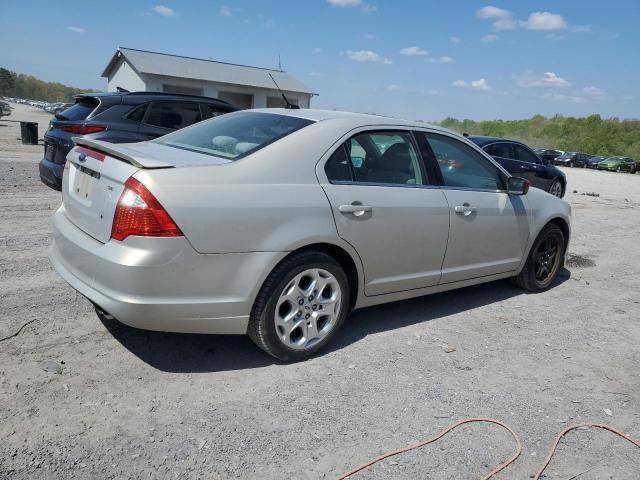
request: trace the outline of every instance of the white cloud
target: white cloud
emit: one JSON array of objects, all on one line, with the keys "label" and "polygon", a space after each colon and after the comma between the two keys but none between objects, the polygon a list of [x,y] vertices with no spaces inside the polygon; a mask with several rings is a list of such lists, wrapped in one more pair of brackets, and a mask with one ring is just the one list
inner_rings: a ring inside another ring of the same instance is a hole
[{"label": "white cloud", "polygon": [[175,15],[175,11],[172,9],[163,5],[158,5],[153,8],[155,12],[163,16],[168,17]]},{"label": "white cloud", "polygon": [[432,63],[435,63],[448,64],[453,62],[453,58],[449,56],[442,56],[438,58],[431,58],[428,60]]},{"label": "white cloud", "polygon": [[391,64],[392,61],[379,55],[379,54],[373,51],[369,50],[364,50],[354,51],[348,50],[346,53],[351,60],[362,62],[378,62],[384,64]]},{"label": "white cloud", "polygon": [[233,13],[231,7],[224,5],[222,5],[219,10],[219,15],[223,17],[229,17],[233,16]]},{"label": "white cloud", "polygon": [[485,91],[490,89],[487,81],[483,78],[480,79],[471,81],[472,82],[467,82],[463,80],[457,80],[452,83],[452,86],[459,88],[469,88],[473,90],[480,91]]},{"label": "white cloud", "polygon": [[363,34],[363,36],[364,40],[368,40],[371,41],[376,39],[376,36],[372,34],[368,33]]},{"label": "white cloud", "polygon": [[87,31],[83,28],[82,28],[74,26],[69,26],[68,25],[67,30],[77,33],[84,33]]},{"label": "white cloud", "polygon": [[479,18],[487,20],[493,20],[493,28],[496,30],[509,30],[517,28],[517,22],[513,19],[510,11],[492,6],[485,6],[477,11],[476,14]]},{"label": "white cloud", "polygon": [[567,23],[561,15],[543,11],[545,12],[534,12],[530,14],[527,20],[521,23],[522,27],[532,30],[559,30],[567,28]]},{"label": "white cloud", "polygon": [[361,11],[364,13],[372,13],[377,11],[377,6],[368,4],[363,4],[362,8],[361,6]]},{"label": "white cloud", "polygon": [[322,73],[313,71],[309,73],[309,76],[314,77],[322,77],[325,75]]},{"label": "white cloud", "polygon": [[480,78],[482,79],[471,81],[470,85],[472,89],[477,90],[487,90],[490,88],[487,82],[484,78]]},{"label": "white cloud", "polygon": [[584,97],[575,95],[568,95],[553,93],[547,93],[541,98],[543,98],[555,101],[572,102],[572,103],[583,104],[588,102],[588,99]]},{"label": "white cloud", "polygon": [[401,87],[395,84],[391,84],[387,86],[386,89],[392,91],[397,91],[401,90]]},{"label": "white cloud", "polygon": [[571,27],[571,31],[577,33],[592,33],[592,30],[591,25],[575,25]]},{"label": "white cloud", "polygon": [[510,11],[493,6],[485,6],[477,11],[476,14],[479,18],[484,19],[490,19],[497,18],[501,19],[508,18],[512,15]]},{"label": "white cloud", "polygon": [[499,36],[494,34],[490,34],[482,37],[481,40],[484,43],[489,43],[497,41],[499,38]]},{"label": "white cloud", "polygon": [[546,72],[541,76],[536,76],[531,73],[533,72],[525,72],[524,74],[514,75],[517,84],[522,87],[544,87],[561,88],[568,87],[572,84],[566,80],[560,77],[553,72]]},{"label": "white cloud", "polygon": [[453,36],[451,37],[450,38],[450,43],[455,46],[459,45],[462,41],[459,37]]},{"label": "white cloud", "polygon": [[406,56],[424,56],[429,55],[427,51],[421,48],[416,46],[411,46],[413,47],[407,47],[403,48],[400,50],[400,54]]},{"label": "white cloud", "polygon": [[596,98],[601,98],[606,95],[606,91],[597,87],[593,86],[587,86],[582,89],[582,93],[587,96],[589,97]]},{"label": "white cloud", "polygon": [[314,54],[318,54],[322,52],[322,48],[317,47],[312,50],[313,55]]},{"label": "white cloud", "polygon": [[495,21],[493,25],[495,30],[511,30],[516,28],[517,26],[517,22],[512,19],[508,18],[506,19],[500,19],[496,21]]},{"label": "white cloud", "polygon": [[340,7],[353,7],[358,6],[362,4],[362,0],[327,0],[327,2],[333,6]]}]

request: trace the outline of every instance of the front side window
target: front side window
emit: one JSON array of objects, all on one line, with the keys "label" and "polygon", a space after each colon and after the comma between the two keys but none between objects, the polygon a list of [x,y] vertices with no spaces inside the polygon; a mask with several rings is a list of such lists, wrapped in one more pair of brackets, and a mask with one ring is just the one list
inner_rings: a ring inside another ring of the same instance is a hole
[{"label": "front side window", "polygon": [[169,146],[231,159],[237,159],[247,155],[296,131],[312,123],[311,120],[286,115],[252,112],[235,112],[213,118],[164,136],[154,141]]},{"label": "front side window", "polygon": [[445,186],[463,188],[468,188],[484,190],[500,190],[504,189],[502,176],[496,167],[479,153],[459,140],[443,135],[427,133],[426,136],[440,168]]},{"label": "front side window", "polygon": [[484,147],[484,150],[490,155],[494,157],[498,157],[502,158],[513,159],[515,158],[511,146],[511,144],[507,143],[495,143]]},{"label": "front side window", "polygon": [[152,105],[146,121],[147,124],[169,129],[179,129],[193,124],[202,120],[198,103],[159,102],[152,103]]},{"label": "front side window", "polygon": [[207,118],[218,117],[216,116],[222,115],[228,113],[228,110],[225,110],[217,106],[211,104],[207,104],[203,107],[205,107],[205,111],[207,116]]},{"label": "front side window", "polygon": [[517,159],[524,162],[533,163],[541,163],[539,157],[532,152],[528,149],[518,144],[514,144],[513,146],[516,152]]}]

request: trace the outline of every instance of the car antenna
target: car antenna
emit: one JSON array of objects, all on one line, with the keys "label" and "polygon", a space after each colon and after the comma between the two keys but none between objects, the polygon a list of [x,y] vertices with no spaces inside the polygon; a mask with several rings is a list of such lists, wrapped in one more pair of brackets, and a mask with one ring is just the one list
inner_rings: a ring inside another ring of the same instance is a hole
[{"label": "car antenna", "polygon": [[289,102],[289,101],[282,90],[280,88],[271,73],[269,73],[269,75],[276,86],[281,95],[285,102],[287,110],[288,109],[299,109],[300,107]]},{"label": "car antenna", "polygon": [[465,132],[463,132],[463,136],[465,137],[469,137],[470,136],[469,133]]},{"label": "car antenna", "polygon": [[117,88],[117,92],[122,93],[130,93],[130,91],[129,90],[119,86],[117,87],[115,88]]}]

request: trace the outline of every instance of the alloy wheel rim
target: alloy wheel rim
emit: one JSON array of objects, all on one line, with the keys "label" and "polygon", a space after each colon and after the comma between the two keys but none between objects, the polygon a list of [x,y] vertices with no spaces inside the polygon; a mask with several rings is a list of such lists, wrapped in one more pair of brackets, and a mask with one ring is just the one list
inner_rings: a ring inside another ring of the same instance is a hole
[{"label": "alloy wheel rim", "polygon": [[335,277],[325,269],[313,268],[301,272],[288,282],[278,298],[276,304],[274,317],[276,333],[281,342],[287,347],[297,350],[304,350],[312,347],[326,337],[334,328],[338,319],[342,297],[340,285]]},{"label": "alloy wheel rim", "polygon": [[547,282],[551,278],[555,271],[558,260],[559,244],[558,239],[554,236],[549,236],[541,242],[536,251],[534,265],[534,273],[536,281],[543,284]]},{"label": "alloy wheel rim", "polygon": [[562,190],[560,182],[556,181],[552,184],[550,191],[551,194],[557,197],[560,197],[561,195]]}]

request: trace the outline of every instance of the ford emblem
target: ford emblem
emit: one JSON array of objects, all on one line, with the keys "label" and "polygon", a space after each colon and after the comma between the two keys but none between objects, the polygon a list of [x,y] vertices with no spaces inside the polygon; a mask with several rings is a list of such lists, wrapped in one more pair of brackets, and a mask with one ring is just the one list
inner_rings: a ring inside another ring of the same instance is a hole
[{"label": "ford emblem", "polygon": [[85,162],[86,160],[87,155],[84,153],[80,153],[78,158],[80,162]]}]

